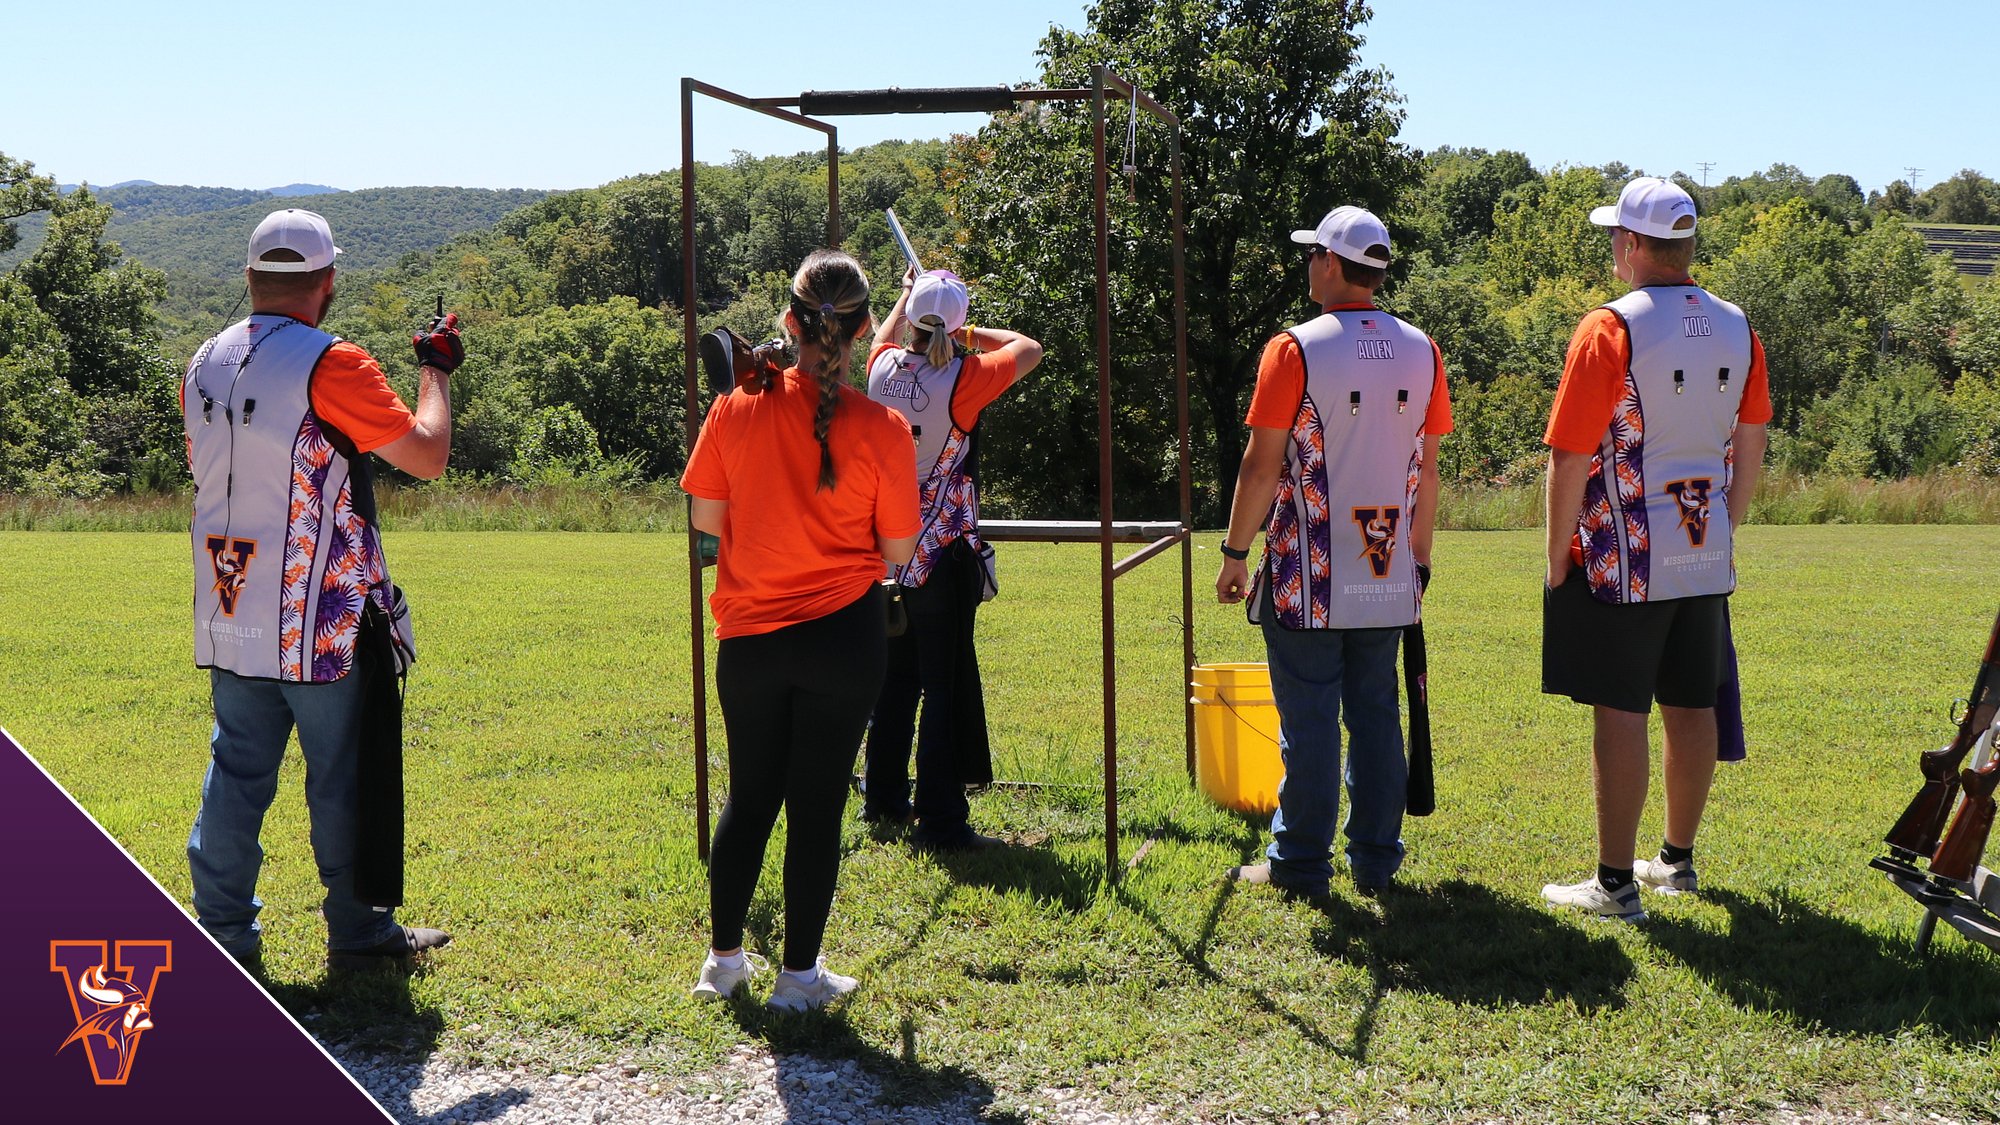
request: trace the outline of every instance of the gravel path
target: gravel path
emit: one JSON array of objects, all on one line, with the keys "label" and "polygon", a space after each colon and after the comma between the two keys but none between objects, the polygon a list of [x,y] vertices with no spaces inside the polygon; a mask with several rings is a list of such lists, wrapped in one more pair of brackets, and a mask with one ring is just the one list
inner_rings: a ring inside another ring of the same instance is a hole
[{"label": "gravel path", "polygon": [[[402,1125],[597,1125],[738,1125],[742,1123],[791,1122],[803,1125],[950,1125],[1003,1122],[1024,1125],[1167,1125],[1167,1118],[1153,1108],[1137,1113],[1113,1113],[1085,1093],[1041,1087],[1004,1109],[993,1106],[990,1094],[967,1093],[944,1103],[918,1106],[883,1104],[881,1085],[857,1062],[775,1054],[758,1046],[740,1045],[721,1065],[703,1075],[666,1080],[629,1065],[604,1065],[580,1074],[541,1075],[524,1069],[470,1068],[433,1058],[426,1062],[346,1050],[332,1043],[331,1051]],[[1687,1125],[1964,1125],[1959,1119],[1883,1106],[1863,1111],[1795,1107],[1783,1102],[1758,1118],[1696,1113]],[[1311,1114],[1301,1120],[1329,1123],[1348,1119]],[[1469,1125],[1508,1125],[1500,1120],[1472,1119]],[[1409,1110],[1401,1110],[1395,1119],[1410,1120]]]},{"label": "gravel path", "polygon": [[990,1097],[968,1093],[945,1103],[917,1106],[881,1104],[881,1085],[855,1061],[821,1059],[806,1055],[775,1055],[760,1047],[740,1046],[715,1070],[692,1078],[662,1079],[633,1066],[605,1065],[580,1074],[537,1075],[524,1069],[475,1069],[432,1058],[425,1062],[344,1051],[337,1043],[329,1048],[365,1088],[404,1125],[491,1123],[495,1125],[590,1125],[594,1123],[681,1125],[780,1121],[842,1125],[948,1125],[976,1122],[1029,1122],[1068,1125],[1164,1125],[1166,1119],[1154,1113],[1116,1114],[1074,1091],[1037,1089],[1019,1108],[995,1109]]}]

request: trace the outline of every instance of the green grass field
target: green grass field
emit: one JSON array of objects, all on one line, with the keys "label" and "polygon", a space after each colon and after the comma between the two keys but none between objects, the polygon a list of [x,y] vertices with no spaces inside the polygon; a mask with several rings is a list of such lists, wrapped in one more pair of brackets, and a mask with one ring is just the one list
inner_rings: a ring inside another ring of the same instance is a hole
[{"label": "green grass field", "polygon": [[[975,822],[1023,843],[1009,854],[935,860],[851,826],[827,956],[865,984],[841,1013],[781,1019],[686,999],[705,942],[706,882],[695,853],[685,575],[677,536],[392,532],[391,560],[416,609],[421,657],[409,694],[410,919],[454,930],[454,946],[409,983],[327,984],[296,755],[266,829],[267,957],[277,993],[321,1035],[548,1068],[622,1057],[673,1072],[699,1071],[745,1039],[859,1057],[910,1101],[983,1084],[999,1109],[1037,1087],[1082,1087],[1115,1104],[1151,1103],[1181,1117],[1298,1118],[1308,1113],[1552,1121],[1685,1121],[1695,1111],[1762,1116],[1781,1103],[1993,1117],[2000,1099],[2000,957],[1942,932],[1928,961],[1910,952],[1919,912],[1864,865],[1916,783],[1916,754],[1947,739],[1949,702],[1966,691],[2000,590],[2000,527],[1749,527],[1742,537],[1737,611],[1752,759],[1721,774],[1700,849],[1704,896],[1649,900],[1653,922],[1626,928],[1546,912],[1537,889],[1592,869],[1586,712],[1537,694],[1539,532],[1441,533],[1428,609],[1440,810],[1407,826],[1406,888],[1377,903],[1344,893],[1324,912],[1222,882],[1223,869],[1256,854],[1262,826],[1210,806],[1184,779],[1176,563],[1170,554],[1119,583],[1124,856],[1157,842],[1118,884],[1103,877],[1093,549],[1003,544],[1001,598],[982,611],[982,651],[1000,775],[1044,784],[976,797]],[[0,534],[0,721],[178,897],[188,893],[183,847],[206,757],[206,677],[191,667],[187,541],[176,534]],[[1195,553],[1198,655],[1205,660],[1262,659],[1257,633],[1207,595],[1217,560],[1210,534]],[[774,955],[781,936],[775,848],[752,915],[752,946]],[[1641,844],[1659,834],[1658,784]],[[720,805],[721,724],[711,715]]]}]

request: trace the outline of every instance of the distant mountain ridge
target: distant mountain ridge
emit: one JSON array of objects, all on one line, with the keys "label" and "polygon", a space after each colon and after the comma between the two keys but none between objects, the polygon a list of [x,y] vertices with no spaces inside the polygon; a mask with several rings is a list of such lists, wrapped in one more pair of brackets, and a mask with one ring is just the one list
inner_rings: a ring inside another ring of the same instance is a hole
[{"label": "distant mountain ridge", "polygon": [[[107,236],[121,245],[127,258],[164,270],[209,278],[233,278],[241,271],[244,246],[251,231],[276,200],[304,205],[326,216],[344,252],[339,264],[349,270],[385,267],[408,253],[437,247],[461,233],[490,227],[505,215],[552,194],[544,190],[431,187],[374,188],[351,192],[300,183],[270,191],[135,183],[91,191],[114,209]],[[10,269],[41,244],[47,215],[38,214],[19,219],[20,246],[0,258],[0,271]]]},{"label": "distant mountain ridge", "polygon": [[[136,187],[186,187],[198,191],[217,191],[248,190],[262,195],[283,197],[292,196],[336,193],[346,190],[325,185],[304,183],[296,183],[264,189],[239,189],[196,187],[192,185],[161,185],[154,181],[139,179],[132,179],[108,185],[93,185],[94,191],[103,192]],[[59,194],[70,194],[83,184],[57,184]]]}]

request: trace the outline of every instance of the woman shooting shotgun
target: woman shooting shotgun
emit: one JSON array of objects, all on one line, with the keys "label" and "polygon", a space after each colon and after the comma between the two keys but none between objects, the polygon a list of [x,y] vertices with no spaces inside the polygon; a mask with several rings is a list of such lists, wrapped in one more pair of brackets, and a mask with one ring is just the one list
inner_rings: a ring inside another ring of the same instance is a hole
[{"label": "woman shooting shotgun", "polygon": [[820,950],[840,864],[839,829],[851,772],[871,707],[883,680],[887,652],[882,560],[908,561],[920,526],[908,424],[846,384],[853,341],[870,323],[868,282],[856,260],[839,251],[819,250],[799,266],[780,328],[796,342],[798,362],[757,390],[740,387],[713,403],[680,484],[690,495],[690,523],[720,539],[716,587],[710,601],[719,642],[715,677],[727,734],[729,794],[717,825],[710,865],[712,945],[693,991],[699,997],[723,998],[745,984],[763,960],[742,950],[743,925],[779,809],[789,816],[784,869],[785,935],[783,966],[767,1003],[776,1010],[815,1009],[856,987],[856,980],[826,970]]},{"label": "woman shooting shotgun", "polygon": [[[903,291],[881,325],[869,363],[868,396],[908,419],[916,445],[912,461],[921,485],[922,529],[914,555],[905,564],[891,557],[890,575],[904,587],[909,624],[906,634],[889,640],[889,666],[868,736],[864,820],[899,824],[915,816],[917,845],[943,850],[985,847],[999,842],[971,829],[965,787],[991,783],[990,753],[973,632],[976,607],[995,591],[989,550],[979,537],[977,431],[982,410],[1040,362],[1042,345],[1018,332],[970,326],[968,289],[956,275],[942,269],[917,274],[914,263],[903,279]],[[912,733],[916,736],[916,791],[912,810],[908,778]]]}]

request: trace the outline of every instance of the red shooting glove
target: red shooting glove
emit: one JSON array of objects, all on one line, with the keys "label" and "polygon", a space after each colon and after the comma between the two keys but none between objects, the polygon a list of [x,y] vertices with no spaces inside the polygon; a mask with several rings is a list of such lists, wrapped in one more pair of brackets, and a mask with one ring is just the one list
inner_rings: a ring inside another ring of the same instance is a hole
[{"label": "red shooting glove", "polygon": [[455,371],[465,359],[465,349],[456,325],[457,315],[453,313],[432,322],[428,330],[412,336],[413,348],[420,365],[432,367],[449,374]]}]

